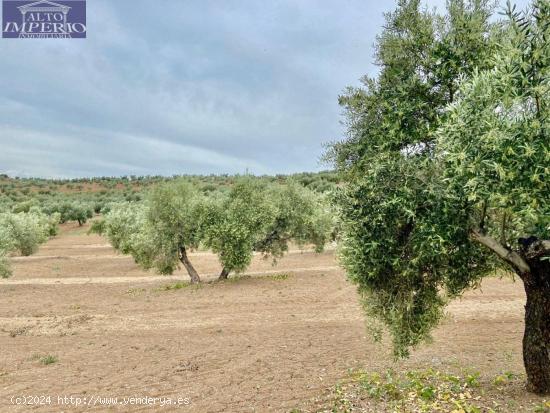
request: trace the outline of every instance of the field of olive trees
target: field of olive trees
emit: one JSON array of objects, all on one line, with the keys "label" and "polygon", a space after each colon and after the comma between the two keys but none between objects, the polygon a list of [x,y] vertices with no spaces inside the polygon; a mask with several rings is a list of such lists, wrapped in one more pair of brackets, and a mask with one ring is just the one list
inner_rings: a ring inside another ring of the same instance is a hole
[{"label": "field of olive trees", "polygon": [[65,181],[51,181],[35,179],[19,180],[4,176],[0,181],[0,274],[5,278],[11,274],[8,257],[11,253],[19,253],[24,256],[32,255],[48,238],[57,234],[57,225],[76,221],[80,227],[94,216],[98,216],[90,231],[106,235],[114,248],[125,254],[129,254],[145,269],[155,268],[160,274],[170,274],[182,263],[194,283],[200,281],[200,277],[187,257],[187,251],[201,247],[216,253],[223,267],[220,278],[227,278],[230,272],[243,272],[250,263],[253,251],[276,259],[286,252],[291,241],[299,245],[314,244],[317,251],[322,251],[327,242],[335,240],[336,229],[328,198],[336,183],[335,174],[321,173],[271,177],[248,177],[226,176],[166,178],[152,177],[105,178]]},{"label": "field of olive trees", "polygon": [[344,117],[345,137],[326,146],[325,159],[336,171],[270,176],[200,176],[97,178],[66,180],[0,178],[0,348],[0,401],[31,390],[35,394],[79,393],[79,400],[111,401],[119,396],[171,398],[196,411],[379,412],[548,412],[550,408],[550,150],[550,1],[536,0],[522,12],[509,3],[499,16],[489,0],[448,0],[444,12],[404,0],[389,14],[375,44],[376,73],[362,78],[360,86],[346,88],[339,98]]}]

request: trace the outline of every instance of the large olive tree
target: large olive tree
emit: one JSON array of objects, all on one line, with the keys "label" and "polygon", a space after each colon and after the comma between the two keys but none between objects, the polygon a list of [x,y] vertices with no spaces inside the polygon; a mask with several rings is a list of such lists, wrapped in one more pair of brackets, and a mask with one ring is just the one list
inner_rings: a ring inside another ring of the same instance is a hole
[{"label": "large olive tree", "polygon": [[523,282],[527,298],[523,347],[523,355],[530,390],[541,393],[550,393],[550,183],[548,179],[550,171],[550,39],[550,1],[536,1],[532,14],[525,16],[509,10],[510,32],[501,42],[501,51],[496,58],[494,70],[477,73],[461,87],[458,100],[450,109],[446,120],[438,132],[437,147],[439,160],[442,164],[445,187],[445,205],[450,210],[461,209],[468,212],[465,223],[470,239],[482,245],[495,256],[498,267],[513,271]]},{"label": "large olive tree", "polygon": [[[447,15],[438,16],[422,9],[418,0],[400,0],[396,11],[388,15],[384,30],[377,40],[376,58],[381,70],[376,78],[365,78],[363,88],[351,88],[339,99],[346,111],[348,138],[331,146],[330,154],[345,183],[337,197],[342,219],[343,240],[340,256],[350,278],[357,283],[368,311],[388,326],[393,337],[396,356],[406,356],[410,348],[420,343],[440,320],[448,300],[479,284],[482,277],[499,267],[512,268],[531,284],[534,278],[524,276],[538,272],[535,297],[548,297],[548,282],[546,242],[549,190],[544,176],[548,171],[547,70],[548,0],[537,1],[533,17],[510,16],[510,21],[490,23],[491,10],[485,0],[450,0],[447,4]],[[530,390],[542,393],[549,392],[549,359],[548,298],[540,299],[533,305],[528,304],[526,330],[535,329],[535,334],[525,334],[533,344],[527,347],[525,360]],[[515,236],[523,240],[516,249],[511,242]]]}]

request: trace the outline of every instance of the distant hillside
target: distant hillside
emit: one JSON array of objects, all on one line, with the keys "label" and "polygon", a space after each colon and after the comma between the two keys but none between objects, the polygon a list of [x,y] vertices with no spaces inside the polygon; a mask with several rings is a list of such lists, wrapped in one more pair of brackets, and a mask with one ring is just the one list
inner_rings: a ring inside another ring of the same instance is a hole
[{"label": "distant hillside", "polygon": [[[33,205],[43,208],[48,204],[64,202],[82,202],[95,205],[94,210],[99,211],[101,207],[111,202],[127,201],[131,202],[143,199],[142,192],[156,184],[176,179],[184,179],[192,183],[205,193],[227,190],[241,175],[181,175],[169,177],[157,176],[133,176],[84,178],[60,180],[54,179],[10,177],[4,174],[0,174],[0,210],[10,210],[22,204],[24,210]],[[295,181],[317,192],[327,192],[336,186],[339,182],[337,173],[332,171],[308,172],[287,175],[261,176],[253,176],[253,178],[271,183],[276,182],[283,184],[289,180]]]}]

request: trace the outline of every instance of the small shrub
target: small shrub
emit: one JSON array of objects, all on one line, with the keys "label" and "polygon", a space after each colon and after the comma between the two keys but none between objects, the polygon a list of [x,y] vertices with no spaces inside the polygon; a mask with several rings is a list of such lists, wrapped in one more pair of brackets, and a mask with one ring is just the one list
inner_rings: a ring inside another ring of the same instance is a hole
[{"label": "small shrub", "polygon": [[44,365],[48,365],[53,364],[58,362],[58,358],[56,356],[52,355],[44,355],[46,356],[42,356],[39,360],[40,363]]}]

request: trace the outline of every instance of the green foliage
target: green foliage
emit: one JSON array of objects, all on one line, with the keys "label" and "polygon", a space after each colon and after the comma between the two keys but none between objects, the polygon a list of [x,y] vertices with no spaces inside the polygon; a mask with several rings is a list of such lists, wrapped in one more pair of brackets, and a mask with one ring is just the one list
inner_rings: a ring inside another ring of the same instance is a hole
[{"label": "green foliage", "polygon": [[265,276],[266,279],[277,281],[282,281],[287,280],[290,276],[290,274],[288,273],[279,273],[281,274],[277,274],[269,275]]},{"label": "green foliage", "polygon": [[401,0],[396,11],[387,15],[387,23],[377,42],[376,58],[381,70],[377,79],[364,78],[364,88],[350,89],[339,100],[346,110],[348,131],[348,139],[333,145],[328,154],[340,171],[347,184],[335,195],[342,221],[341,260],[352,280],[358,284],[366,310],[389,327],[393,337],[396,356],[406,356],[410,347],[416,345],[428,336],[430,331],[440,320],[447,300],[475,284],[490,267],[480,248],[470,241],[467,226],[470,211],[460,209],[449,212],[440,195],[442,188],[440,169],[433,156],[437,129],[442,121],[445,106],[453,100],[460,77],[490,65],[486,50],[492,50],[492,27],[488,21],[490,10],[485,1],[449,1],[447,16],[438,16],[421,10],[419,0]]},{"label": "green foliage", "polygon": [[265,185],[251,179],[242,179],[235,184],[225,198],[211,202],[204,220],[205,236],[204,245],[218,254],[222,266],[228,272],[242,272],[250,265],[254,251],[276,258],[282,256],[288,249],[289,242],[294,241],[299,245],[314,244],[317,252],[321,252],[330,236],[332,220],[320,196],[296,183],[288,183],[284,185]]},{"label": "green foliage", "polygon": [[12,272],[10,266],[9,259],[2,253],[0,253],[0,278],[7,278],[11,276]]},{"label": "green foliage", "polygon": [[45,214],[41,211],[39,207],[35,206],[30,209],[29,213],[33,215],[38,219],[40,228],[46,233],[47,237],[51,237],[56,236],[59,232],[59,224],[61,221],[61,215],[55,212],[51,214]]},{"label": "green foliage", "polygon": [[174,291],[186,288],[193,285],[187,282],[177,282],[177,283],[165,285],[155,290],[158,291]]},{"label": "green foliage", "polygon": [[[548,239],[550,235],[550,184],[547,178],[550,172],[550,104],[550,49],[547,42],[550,37],[550,3],[546,1],[537,1],[532,16],[525,16],[509,11],[510,25],[507,36],[500,41],[499,47],[501,51],[495,58],[495,67],[492,71],[479,72],[461,86],[458,100],[449,108],[446,121],[439,130],[437,143],[438,155],[443,165],[443,174],[446,185],[446,201],[451,209],[459,205],[471,211],[469,226],[475,228],[482,227],[485,233],[505,245],[513,245],[519,237],[535,236],[540,239]],[[500,265],[507,269],[507,263],[502,260]]]},{"label": "green foliage", "polygon": [[56,226],[55,217],[52,218],[40,213],[34,212],[29,213],[24,213],[16,214],[8,213],[0,214],[0,227],[4,228],[7,239],[6,245],[3,249],[7,251],[12,250],[18,250],[22,255],[27,256],[33,254],[37,250],[39,245],[47,240],[50,234]]},{"label": "green foliage", "polygon": [[105,234],[110,241],[114,248],[125,254],[131,254],[137,263],[146,269],[155,268],[160,274],[171,274],[178,267],[181,257],[182,249],[199,247],[202,231],[202,223],[205,210],[205,198],[193,186],[181,181],[175,181],[160,186],[152,190],[150,196],[144,204],[124,203],[112,206],[102,222],[100,221],[92,225],[91,231]]},{"label": "green foliage", "polygon": [[40,363],[46,366],[49,365],[54,364],[58,362],[58,360],[57,356],[51,355],[40,356],[39,361]]},{"label": "green foliage", "polygon": [[25,256],[30,255],[37,251],[39,245],[47,240],[49,236],[56,235],[59,216],[56,215],[50,216],[43,214],[33,207],[29,213],[0,213],[0,278],[8,278],[11,274],[8,256],[11,252],[18,251]]},{"label": "green foliage", "polygon": [[63,223],[70,221],[77,221],[81,225],[87,222],[88,219],[93,217],[93,208],[89,205],[83,203],[75,202],[69,203],[67,202],[60,205],[56,205],[48,211],[51,213],[60,213],[60,222]]},{"label": "green foliage", "polygon": [[[498,268],[515,271],[524,281],[529,295],[547,296],[550,223],[550,188],[547,178],[550,164],[549,79],[550,1],[536,0],[529,14],[521,14],[509,9],[507,21],[490,23],[490,8],[485,0],[449,0],[447,16],[437,16],[421,10],[417,0],[401,0],[396,11],[388,15],[384,31],[378,38],[377,56],[380,72],[376,79],[364,79],[364,88],[350,89],[339,100],[346,110],[348,138],[333,145],[328,154],[339,170],[346,183],[335,195],[342,220],[341,260],[352,280],[358,284],[367,312],[387,326],[392,334],[396,356],[407,356],[409,350],[426,338],[442,317],[444,305],[467,288],[478,286],[483,276]],[[525,353],[529,389],[542,393],[548,391],[548,366],[544,364],[548,339],[544,317],[545,305],[539,304],[539,308],[527,310]]]},{"label": "green foliage", "polygon": [[313,244],[317,252],[322,252],[326,244],[330,239],[334,223],[329,206],[324,198],[302,187],[298,183],[291,182],[285,185],[273,187],[270,195],[275,208],[275,214],[267,230],[265,237],[256,246],[257,251],[277,257],[288,250],[288,242],[292,240],[300,246],[307,244]]},{"label": "green foliage", "polygon": [[106,235],[112,245],[115,249],[120,251],[124,254],[131,254],[133,246],[133,237],[139,232],[142,227],[144,219],[144,208],[138,205],[123,203],[113,207],[103,220],[95,221],[90,228],[90,232],[94,232]]},{"label": "green foliage", "polygon": [[9,261],[7,254],[16,246],[10,232],[6,227],[0,225],[0,278],[6,278],[11,276],[11,271]]},{"label": "green foliage", "polygon": [[88,231],[88,235],[93,233],[101,235],[105,234],[106,230],[107,230],[106,223],[104,219],[100,219],[93,221]]},{"label": "green foliage", "polygon": [[158,187],[152,192],[147,204],[145,220],[142,232],[137,235],[135,259],[146,268],[154,267],[162,274],[171,274],[177,267],[181,258],[182,249],[197,249],[201,240],[205,200],[204,196],[188,183],[180,181],[176,181]]},{"label": "green foliage", "polygon": [[429,152],[433,144],[435,131],[440,120],[439,116],[446,105],[453,100],[457,83],[463,75],[471,73],[475,67],[482,68],[491,66],[486,52],[493,49],[491,33],[493,28],[488,22],[489,8],[486,1],[469,1],[453,0],[448,2],[449,14],[445,16],[437,16],[421,9],[420,0],[401,0],[396,11],[386,15],[385,29],[377,39],[375,59],[380,68],[380,75],[376,78],[363,77],[363,88],[348,88],[346,93],[338,99],[346,111],[347,139],[332,145],[327,154],[341,172],[346,172],[345,180],[364,175],[372,165],[372,160],[382,156],[382,164],[386,156],[413,153],[419,154]]},{"label": "green foliage", "polygon": [[[149,192],[156,186],[172,182],[187,182],[198,195],[208,195],[208,199],[203,197],[205,211],[209,204],[214,204],[225,198],[230,189],[241,177],[229,175],[216,175],[202,176],[192,175],[180,177],[144,176],[106,177],[58,180],[11,178],[4,174],[0,178],[0,212],[26,213],[39,210],[51,217],[49,236],[57,235],[59,222],[77,221],[82,225],[96,213],[107,217],[112,208],[117,209],[114,213],[109,225],[102,219],[92,222],[91,232],[104,233],[125,253],[132,254],[140,264],[146,268],[155,267],[164,273],[172,273],[177,266],[176,255],[171,249],[173,246],[162,244],[162,248],[151,250],[148,246],[156,242],[159,235],[148,222],[144,214],[148,204],[142,200],[149,198]],[[291,179],[317,193],[331,192],[335,187],[339,178],[335,172],[325,171],[324,172],[287,175],[247,177],[261,186],[268,186],[272,184],[286,185]],[[0,276],[10,275],[7,252],[0,250]],[[142,229],[138,229],[131,223],[136,213]],[[202,239],[206,234],[202,228],[200,233],[195,236]],[[115,215],[124,221],[117,225]],[[108,226],[112,226],[108,233]],[[333,224],[333,229],[338,228]]]},{"label": "green foliage", "polygon": [[[225,193],[241,176],[224,174],[203,176],[191,175],[167,177],[159,176],[135,176],[83,178],[67,180],[52,180],[33,178],[11,178],[5,175],[0,178],[0,211],[27,212],[33,206],[40,206],[44,213],[60,212],[63,204],[84,204],[87,209],[92,210],[97,214],[108,212],[110,205],[123,202],[139,202],[147,197],[147,192],[152,188],[160,184],[177,180],[188,182],[205,195],[219,193]],[[338,175],[331,171],[324,171],[313,173],[300,173],[291,175],[261,176],[250,176],[249,178],[267,185],[273,183],[284,184],[291,180],[318,193],[331,192],[336,186],[339,181]],[[64,222],[72,220],[68,218]]]},{"label": "green foliage", "polygon": [[20,213],[24,212],[27,213],[29,212],[31,208],[38,206],[39,202],[35,199],[31,199],[24,201],[13,206],[12,211],[12,212],[16,213]]},{"label": "green foliage", "polygon": [[474,413],[501,411],[502,393],[503,387],[517,385],[517,381],[521,379],[519,375],[508,373],[496,376],[491,383],[480,382],[480,374],[476,372],[471,373],[449,374],[433,369],[399,372],[390,370],[383,373],[371,373],[361,372],[353,373],[351,378],[347,382],[339,384],[334,391],[334,411],[343,412],[350,412],[358,410],[368,402],[369,411],[414,412],[432,412],[436,411]]},{"label": "green foliage", "polygon": [[244,179],[234,185],[228,195],[224,198],[211,202],[206,209],[204,231],[205,237],[204,241],[205,245],[218,255],[221,265],[229,272],[242,272],[250,265],[252,258],[255,244],[259,242],[265,235],[267,228],[275,213],[274,207],[264,185],[249,179]]}]

